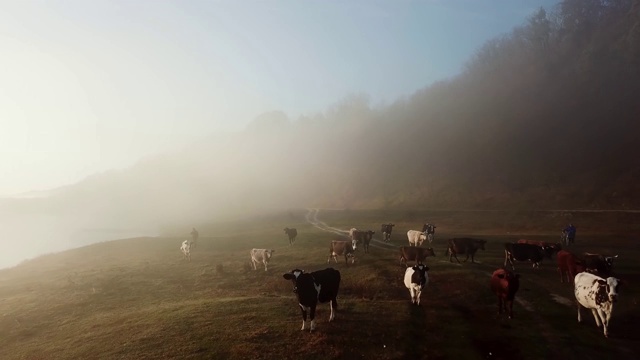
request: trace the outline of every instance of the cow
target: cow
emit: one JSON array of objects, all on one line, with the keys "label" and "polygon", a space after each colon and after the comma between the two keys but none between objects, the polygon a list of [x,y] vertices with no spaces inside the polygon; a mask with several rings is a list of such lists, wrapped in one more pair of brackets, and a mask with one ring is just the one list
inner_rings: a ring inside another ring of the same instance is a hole
[{"label": "cow", "polygon": [[383,236],[383,240],[386,242],[390,242],[392,230],[395,225],[391,223],[387,223],[389,224],[382,224],[381,227],[381,232]]},{"label": "cow", "polygon": [[435,256],[435,251],[431,248],[414,247],[406,246],[400,246],[400,260],[405,267],[408,261],[414,261],[418,264],[423,262],[428,256]]},{"label": "cow", "polygon": [[375,232],[370,230],[365,231],[355,230],[353,231],[352,232],[352,237],[351,235],[352,240],[356,241],[356,245],[357,244],[363,243],[363,248],[365,253],[369,253],[369,246],[372,239],[373,234],[375,234]]},{"label": "cow", "polygon": [[267,271],[267,266],[275,250],[267,249],[257,249],[255,248],[250,251],[251,260],[252,264],[254,270],[257,270],[257,264],[261,262],[263,263],[266,271]]},{"label": "cow", "polygon": [[288,236],[290,247],[295,242],[297,235],[297,230],[294,228],[287,228],[289,227],[285,228],[284,229],[285,234]]},{"label": "cow", "polygon": [[498,301],[498,315],[500,315],[503,310],[508,313],[508,318],[513,319],[513,303],[515,295],[519,288],[519,275],[505,268],[500,268],[493,272],[490,282],[490,287],[491,289],[497,297]]},{"label": "cow", "polygon": [[409,230],[407,233],[408,240],[410,246],[421,246],[422,244],[427,238],[425,233],[415,230]]},{"label": "cow", "polygon": [[448,240],[448,245],[449,259],[451,263],[454,256],[459,264],[460,262],[458,258],[457,259],[457,254],[466,254],[467,256],[464,262],[466,262],[469,258],[471,256],[472,263],[475,263],[474,256],[478,249],[485,250],[485,246],[486,240],[469,238],[453,238]]},{"label": "cow", "polygon": [[355,255],[354,253],[356,249],[356,240],[346,241],[337,240],[333,240],[330,245],[328,261],[326,262],[329,263],[332,257],[337,264],[337,256],[345,255],[345,262],[348,267],[348,260],[350,257],[352,264],[355,263]]},{"label": "cow", "polygon": [[189,240],[184,240],[180,248],[180,249],[183,254],[185,260],[186,258],[189,262],[191,259],[190,252],[191,246],[191,242],[190,244]]},{"label": "cow", "polygon": [[568,251],[564,250],[560,250],[557,254],[557,259],[558,269],[560,276],[561,282],[564,282],[565,278],[565,274],[568,283],[572,283],[575,276],[579,273],[585,271],[584,264],[583,260],[577,258],[575,255]]},{"label": "cow", "polygon": [[420,305],[421,292],[428,284],[429,280],[427,272],[430,268],[423,264],[417,264],[412,267],[408,267],[405,271],[404,279],[404,283],[407,288],[410,292],[411,300],[412,304]]},{"label": "cow", "polygon": [[311,333],[315,328],[315,311],[318,302],[323,303],[330,302],[331,311],[329,321],[334,320],[338,305],[337,298],[341,277],[339,271],[332,268],[325,268],[327,269],[315,271],[310,273],[305,273],[304,270],[295,269],[290,272],[283,275],[284,279],[293,281],[294,287],[294,293],[296,293],[298,299],[298,303],[302,313],[303,322],[301,330],[305,330],[307,321],[307,311],[309,312],[310,324],[309,329]]},{"label": "cow", "polygon": [[562,250],[562,246],[559,242],[554,244],[543,241],[528,240],[526,239],[521,239],[516,242],[522,244],[528,244],[540,246],[544,251],[545,258],[552,259],[552,256]]},{"label": "cow", "polygon": [[602,277],[608,277],[611,275],[613,264],[614,259],[618,257],[618,255],[612,256],[604,256],[604,255],[585,252],[583,253],[584,265],[586,271],[596,274]]},{"label": "cow", "polygon": [[504,267],[506,268],[508,261],[511,265],[513,271],[514,269],[515,271],[514,260],[519,261],[530,261],[533,268],[538,268],[540,263],[544,257],[545,249],[539,246],[530,244],[509,243],[505,243],[505,256]]},{"label": "cow", "polygon": [[597,326],[600,327],[602,322],[605,337],[608,337],[608,328],[613,308],[613,304],[617,301],[618,293],[618,288],[620,284],[620,280],[613,277],[603,278],[587,272],[583,272],[576,275],[574,279],[574,293],[577,301],[578,313],[578,322],[581,322],[581,306],[591,310]]},{"label": "cow", "polygon": [[422,232],[426,234],[427,238],[428,239],[430,243],[432,243],[434,239],[435,231],[436,226],[432,224],[426,223],[423,226]]}]

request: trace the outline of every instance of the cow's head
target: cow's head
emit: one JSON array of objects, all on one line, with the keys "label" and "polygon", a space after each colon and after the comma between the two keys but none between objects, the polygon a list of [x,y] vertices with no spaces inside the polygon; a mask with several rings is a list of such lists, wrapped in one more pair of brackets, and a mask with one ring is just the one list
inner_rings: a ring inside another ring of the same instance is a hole
[{"label": "cow's head", "polygon": [[357,242],[359,242],[355,239],[352,239],[351,244],[352,249],[355,251],[357,247]]},{"label": "cow's head", "polygon": [[412,276],[412,282],[415,283],[420,284],[424,284],[426,281],[426,274],[429,269],[429,267],[424,264],[420,263],[417,264],[411,267],[414,271],[414,272]]},{"label": "cow's head", "polygon": [[436,256],[434,251],[433,248],[430,247],[426,249],[426,251],[427,255],[432,256]]},{"label": "cow's head", "polygon": [[275,251],[276,250],[269,249],[267,250],[265,250],[265,258],[267,259],[269,259],[273,256],[272,255]]},{"label": "cow's head", "polygon": [[596,296],[596,304],[600,301],[606,300],[600,297],[606,297],[609,301],[613,303],[617,301],[618,294],[617,291],[620,284],[620,280],[614,277],[610,277],[605,280],[601,279],[596,280],[598,284],[598,290]]},{"label": "cow's head", "polygon": [[609,269],[613,266],[613,263],[614,259],[618,257],[618,255],[614,255],[616,256],[610,256],[604,257],[604,259]]},{"label": "cow's head", "polygon": [[297,293],[297,281],[300,276],[304,273],[304,270],[296,269],[282,275],[284,279],[292,281],[294,286],[294,290],[293,288],[294,293]]},{"label": "cow's head", "polygon": [[482,240],[482,239],[480,240],[476,240],[475,242],[478,248],[482,250],[485,250],[485,246],[486,240]]}]

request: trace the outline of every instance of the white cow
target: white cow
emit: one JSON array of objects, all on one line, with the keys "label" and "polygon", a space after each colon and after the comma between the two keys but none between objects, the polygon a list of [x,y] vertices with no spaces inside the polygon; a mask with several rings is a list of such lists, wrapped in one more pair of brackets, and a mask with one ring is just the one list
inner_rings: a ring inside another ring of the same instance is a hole
[{"label": "white cow", "polygon": [[619,279],[612,277],[605,279],[590,273],[583,272],[576,275],[574,279],[574,292],[578,305],[578,322],[581,322],[581,306],[591,310],[597,326],[603,325],[604,332],[604,336],[608,338],[608,328],[613,308],[613,303],[617,302],[617,289],[620,283]]},{"label": "white cow", "polygon": [[423,232],[415,230],[409,230],[407,233],[408,240],[410,246],[421,246],[423,242],[427,239],[427,235]]},{"label": "white cow", "polygon": [[252,265],[255,271],[256,269],[257,271],[257,264],[261,262],[264,264],[265,270],[266,272],[268,263],[272,256],[272,253],[276,251],[275,250],[267,249],[257,249],[255,248],[250,251]]},{"label": "white cow", "polygon": [[411,297],[412,304],[420,305],[421,292],[428,284],[429,280],[427,272],[429,269],[426,265],[422,264],[417,264],[412,267],[407,267],[404,277],[404,282],[405,286],[409,289]]},{"label": "white cow", "polygon": [[191,243],[188,241],[190,240],[184,240],[180,248],[184,256],[184,258],[188,260],[189,262],[191,259],[190,253]]}]

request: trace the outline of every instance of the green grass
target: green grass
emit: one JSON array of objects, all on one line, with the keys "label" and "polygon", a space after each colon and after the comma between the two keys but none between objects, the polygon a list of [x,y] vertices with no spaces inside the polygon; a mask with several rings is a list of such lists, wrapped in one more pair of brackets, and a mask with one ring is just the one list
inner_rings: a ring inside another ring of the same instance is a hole
[{"label": "green grass", "polygon": [[[637,306],[639,271],[636,221],[626,216],[615,222],[614,235],[606,235],[605,229],[581,225],[574,213],[573,220],[578,226],[576,252],[590,251],[621,255],[614,267],[619,277],[626,280],[610,326],[611,339],[605,339],[589,312],[583,311],[583,324],[577,324],[575,307],[554,302],[551,293],[573,301],[571,286],[560,283],[554,262],[544,261],[541,269],[533,270],[526,264],[516,264],[523,282],[517,296],[535,311],[526,310],[520,302],[514,305],[515,319],[497,318],[495,300],[489,289],[489,274],[504,262],[502,244],[527,234],[527,238],[554,241],[567,218],[546,213],[489,213],[393,211],[320,211],[320,219],[329,225],[343,229],[354,227],[374,230],[379,239],[379,223],[393,221],[396,225],[392,239],[394,245],[405,245],[407,229],[419,229],[426,219],[438,225],[434,247],[438,257],[429,259],[430,286],[423,293],[421,307],[412,306],[402,281],[404,270],[395,251],[372,246],[370,255],[359,252],[357,264],[347,267],[343,262],[329,264],[343,273],[336,322],[328,323],[329,305],[318,305],[316,333],[300,332],[301,318],[290,282],[283,279],[282,274],[296,267],[311,271],[327,267],[328,243],[339,236],[316,228],[305,222],[303,210],[220,224],[204,224],[198,228],[202,237],[189,262],[184,261],[178,247],[185,237],[141,238],[106,242],[56,254],[47,255],[0,272],[0,359],[357,359],[543,359],[635,359],[640,350],[640,334],[634,329],[640,317]],[[487,239],[487,250],[477,253],[478,264],[450,264],[444,254],[446,238],[467,235]],[[269,271],[249,269],[249,251],[253,247],[276,248]],[[296,244],[290,248],[283,227],[297,227],[299,234]],[[586,214],[587,219],[597,221],[597,214]],[[222,264],[222,274],[215,270]]]}]

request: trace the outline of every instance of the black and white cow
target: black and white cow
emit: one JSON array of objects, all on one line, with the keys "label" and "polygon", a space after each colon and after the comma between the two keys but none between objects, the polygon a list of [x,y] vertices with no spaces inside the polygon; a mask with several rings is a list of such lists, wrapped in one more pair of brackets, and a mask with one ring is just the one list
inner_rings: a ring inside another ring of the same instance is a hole
[{"label": "black and white cow", "polygon": [[189,261],[191,261],[190,248],[191,250],[191,243],[188,241],[190,240],[184,240],[181,245],[180,249],[183,254],[184,258],[188,260]]},{"label": "black and white cow", "polygon": [[609,277],[605,279],[590,273],[583,272],[576,275],[574,279],[574,292],[578,305],[578,322],[581,322],[581,306],[591,310],[598,327],[603,326],[604,336],[608,338],[608,328],[613,309],[613,304],[617,301],[618,293],[618,288],[620,284],[620,280],[613,277]]},{"label": "black and white cow", "polygon": [[511,265],[513,271],[514,269],[515,271],[514,260],[519,261],[529,261],[532,263],[532,267],[538,268],[540,263],[543,259],[545,255],[546,248],[536,245],[531,244],[511,243],[505,243],[505,256],[504,267],[506,267],[508,261]]},{"label": "black and white cow", "polygon": [[294,293],[296,293],[298,299],[298,303],[302,313],[303,322],[301,330],[305,330],[307,321],[307,311],[309,312],[310,324],[310,331],[315,330],[315,311],[318,302],[323,303],[330,302],[331,311],[329,321],[334,320],[338,305],[337,298],[341,277],[339,271],[332,268],[306,273],[303,270],[295,269],[290,272],[283,275],[284,279],[293,281],[294,287]]},{"label": "black and white cow", "polygon": [[333,240],[330,245],[329,255],[327,263],[329,263],[332,257],[337,264],[337,256],[341,256],[344,255],[346,264],[348,265],[348,260],[351,259],[352,263],[355,263],[356,240],[345,241],[341,240]]},{"label": "black and white cow", "polygon": [[411,300],[412,304],[420,305],[420,299],[422,290],[428,285],[429,279],[427,272],[430,268],[423,264],[417,264],[412,267],[408,267],[405,271],[404,279],[404,283],[407,288],[410,292]]},{"label": "black and white cow", "polygon": [[287,234],[289,241],[289,245],[293,245],[294,241],[295,242],[297,235],[297,229],[293,228],[287,228],[289,227],[285,228],[284,229],[285,234]]},{"label": "black and white cow", "polygon": [[431,243],[432,243],[434,239],[435,234],[435,230],[436,226],[432,224],[428,223],[425,223],[423,226],[422,232],[425,233],[426,236],[430,244]]},{"label": "black and white cow", "polygon": [[255,248],[250,251],[251,260],[252,264],[254,270],[257,270],[257,264],[261,262],[263,263],[266,271],[267,271],[267,265],[271,258],[274,251],[276,250],[266,249],[257,249]]},{"label": "black and white cow", "polygon": [[391,236],[392,230],[395,225],[391,223],[387,223],[389,224],[382,224],[381,227],[381,232],[383,236],[383,239],[385,242],[389,242],[391,240]]}]

